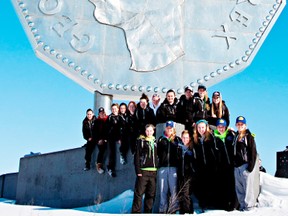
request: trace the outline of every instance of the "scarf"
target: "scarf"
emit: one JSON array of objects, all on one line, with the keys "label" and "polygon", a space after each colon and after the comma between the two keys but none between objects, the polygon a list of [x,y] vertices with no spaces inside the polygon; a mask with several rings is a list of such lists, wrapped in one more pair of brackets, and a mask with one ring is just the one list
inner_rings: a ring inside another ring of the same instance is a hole
[{"label": "scarf", "polygon": [[229,131],[228,129],[222,134],[220,134],[218,130],[214,130],[214,136],[220,139],[221,140],[223,141],[221,142],[224,142],[227,135]]},{"label": "scarf", "polygon": [[145,140],[148,141],[149,145],[149,149],[150,149],[148,157],[151,158],[151,149],[154,156],[154,149],[155,137],[153,136],[150,137],[145,137]]}]

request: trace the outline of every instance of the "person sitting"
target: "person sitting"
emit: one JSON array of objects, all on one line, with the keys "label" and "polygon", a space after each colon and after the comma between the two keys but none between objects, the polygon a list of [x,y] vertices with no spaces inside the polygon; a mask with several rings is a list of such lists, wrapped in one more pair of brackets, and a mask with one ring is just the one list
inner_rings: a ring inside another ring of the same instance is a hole
[{"label": "person sitting", "polygon": [[137,128],[137,136],[139,136],[145,134],[145,127],[147,124],[151,124],[156,125],[156,119],[155,115],[153,111],[149,105],[149,99],[147,95],[143,93],[141,97],[140,96],[140,101],[137,105],[137,107],[135,113]]},{"label": "person sitting", "polygon": [[188,86],[188,87],[185,88],[185,94],[181,95],[181,96],[177,105],[177,109],[176,113],[178,122],[183,124],[185,125],[185,129],[189,131],[192,135],[193,126],[194,122],[193,120],[194,106],[194,101],[193,92],[192,88]]},{"label": "person sitting", "polygon": [[213,126],[214,128],[212,129],[215,129],[217,121],[222,118],[223,119],[224,119],[228,127],[230,123],[230,115],[229,110],[224,100],[222,100],[222,96],[220,92],[219,91],[215,91],[212,96],[212,103],[210,104],[211,110],[210,108],[209,116],[210,116],[208,120],[210,127]]},{"label": "person sitting", "polygon": [[198,88],[198,92],[194,94],[194,98],[195,102],[194,103],[194,114],[193,121],[196,122],[202,119],[204,119],[208,121],[209,117],[210,107],[210,100],[205,86],[203,85],[199,85]]}]

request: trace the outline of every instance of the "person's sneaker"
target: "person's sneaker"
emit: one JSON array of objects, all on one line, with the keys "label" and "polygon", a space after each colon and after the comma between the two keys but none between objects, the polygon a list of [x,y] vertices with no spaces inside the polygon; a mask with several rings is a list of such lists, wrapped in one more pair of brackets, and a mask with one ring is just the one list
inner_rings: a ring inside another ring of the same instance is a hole
[{"label": "person's sneaker", "polygon": [[89,171],[90,169],[90,167],[86,166],[85,167],[83,170],[85,171]]},{"label": "person's sneaker", "polygon": [[126,160],[124,156],[122,155],[120,155],[120,162],[122,165],[126,164]]},{"label": "person's sneaker", "polygon": [[86,171],[90,170],[90,163],[89,162],[85,162],[85,168],[82,170]]},{"label": "person's sneaker", "polygon": [[102,164],[101,163],[97,163],[96,165],[96,169],[99,174],[103,174],[104,172],[104,170],[102,168]]},{"label": "person's sneaker", "polygon": [[109,176],[113,177],[117,177],[116,176],[115,172],[110,169],[108,169],[108,172],[107,172]]}]

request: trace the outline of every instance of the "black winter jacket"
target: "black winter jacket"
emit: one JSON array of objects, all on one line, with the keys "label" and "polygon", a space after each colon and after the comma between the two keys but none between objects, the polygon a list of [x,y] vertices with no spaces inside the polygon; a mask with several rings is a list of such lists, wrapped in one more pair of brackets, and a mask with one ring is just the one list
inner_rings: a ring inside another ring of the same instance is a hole
[{"label": "black winter jacket", "polygon": [[196,164],[195,166],[196,172],[214,172],[217,170],[218,166],[217,161],[218,163],[218,154],[214,137],[212,134],[209,134],[209,139],[207,140],[202,141],[200,137],[199,138],[198,142],[193,144],[193,147],[195,151],[195,158]]},{"label": "black winter jacket", "polygon": [[121,133],[120,116],[118,115],[110,114],[108,117],[107,125],[108,129],[108,139],[112,140],[117,141],[121,139]]},{"label": "black winter jacket", "polygon": [[177,153],[178,144],[182,142],[180,137],[176,136],[173,142],[170,139],[163,135],[164,136],[160,136],[157,143],[158,148],[157,153],[158,151],[159,167],[177,167],[179,163],[179,159]]},{"label": "black winter jacket", "polygon": [[[230,124],[230,113],[228,107],[226,105],[225,101],[222,101],[222,116],[221,118],[225,120],[227,124],[227,128]],[[210,104],[209,119],[208,118],[209,125],[213,125],[216,126],[216,123],[219,118],[215,117],[217,118],[212,117],[212,104]],[[213,112],[217,113],[218,111],[218,109],[217,109]]]},{"label": "black winter jacket", "polygon": [[178,165],[178,177],[186,177],[193,176],[194,172],[195,172],[193,164],[195,163],[194,153],[191,149],[187,147],[182,144],[179,144],[177,149],[178,159],[179,164]]},{"label": "black winter jacket", "polygon": [[192,126],[193,122],[194,103],[194,98],[192,97],[187,100],[185,95],[182,95],[179,100],[178,105],[177,103],[177,108],[176,112],[177,120],[178,122],[184,124],[184,125],[188,125]]},{"label": "black winter jacket", "polygon": [[108,116],[105,118],[100,118],[98,117],[95,121],[94,132],[95,130],[95,137],[96,141],[103,140],[107,140],[108,138],[108,126],[107,124]]},{"label": "black winter jacket", "polygon": [[154,151],[148,140],[146,140],[144,136],[140,136],[137,140],[136,145],[136,151],[134,157],[134,162],[136,174],[140,174],[142,173],[141,168],[156,168],[158,167],[157,152],[157,147],[156,140],[153,141]]},{"label": "black winter jacket", "polygon": [[176,122],[177,122],[177,118],[176,114],[178,99],[176,98],[174,99],[174,103],[171,105],[169,104],[167,99],[165,97],[165,99],[161,104],[157,111],[156,118],[157,119],[157,123],[165,123],[165,122],[170,120]]},{"label": "black winter jacket", "polygon": [[252,172],[253,168],[254,168],[257,156],[257,152],[256,145],[254,137],[256,135],[252,134],[247,128],[245,136],[239,141],[238,140],[239,133],[237,131],[234,141],[234,165],[235,167],[239,167],[246,163],[248,163],[247,171]]},{"label": "black winter jacket", "polygon": [[[218,163],[220,168],[224,168],[234,167],[234,148],[233,143],[235,135],[235,132],[231,130],[229,130],[224,140],[224,143],[221,139],[215,135],[216,144],[216,148],[218,149]],[[215,134],[215,132],[213,133]]]},{"label": "black winter jacket", "polygon": [[139,104],[138,102],[137,107],[135,111],[135,114],[137,126],[138,135],[145,134],[145,126],[148,124],[153,124],[155,127],[156,123],[156,118],[153,110],[148,106],[144,109],[141,108],[140,103]]},{"label": "black winter jacket", "polygon": [[202,100],[199,96],[198,93],[195,93],[194,96],[195,103],[194,104],[194,114],[193,118],[194,122],[196,122],[201,119],[203,119],[208,120],[210,116],[209,117],[210,107],[210,100],[208,97],[207,101]]},{"label": "black winter jacket", "polygon": [[94,127],[96,118],[94,115],[91,121],[89,121],[87,117],[85,117],[82,123],[82,128],[83,138],[88,141],[89,138],[92,138],[92,140],[95,136],[95,132]]}]

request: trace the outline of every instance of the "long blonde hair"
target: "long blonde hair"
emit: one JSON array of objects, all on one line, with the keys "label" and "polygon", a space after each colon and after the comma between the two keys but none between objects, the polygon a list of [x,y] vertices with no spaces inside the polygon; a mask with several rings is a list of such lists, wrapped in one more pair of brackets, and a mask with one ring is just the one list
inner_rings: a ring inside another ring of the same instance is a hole
[{"label": "long blonde hair", "polygon": [[208,91],[206,91],[204,97],[205,105],[204,109],[208,111],[210,111],[210,103],[209,105],[210,101],[209,103]]},{"label": "long blonde hair", "polygon": [[241,131],[238,131],[238,140],[236,141],[241,141],[245,136],[246,134],[247,126],[248,125],[244,124],[245,126],[245,130]]},{"label": "long blonde hair", "polygon": [[[173,131],[170,137],[167,137],[173,142],[176,136],[176,131],[175,127],[171,128],[173,129]],[[164,131],[165,136],[167,136],[166,131],[166,127]]]},{"label": "long blonde hair", "polygon": [[222,98],[223,97],[219,96],[220,99],[219,106],[216,114],[215,112],[216,108],[216,104],[213,102],[213,98],[212,97],[212,101],[211,112],[212,116],[215,115],[218,117],[216,118],[222,118],[223,112],[222,113],[223,109],[223,105]]}]

